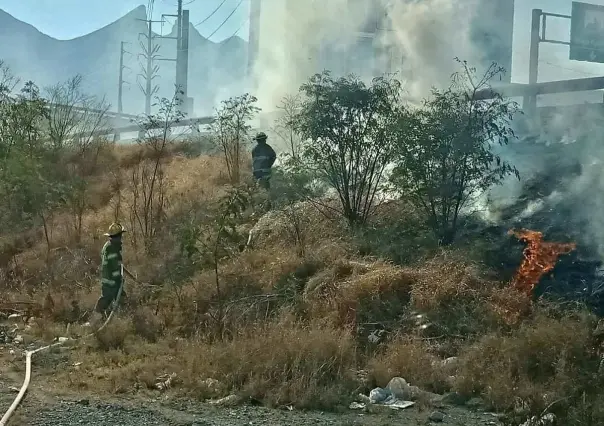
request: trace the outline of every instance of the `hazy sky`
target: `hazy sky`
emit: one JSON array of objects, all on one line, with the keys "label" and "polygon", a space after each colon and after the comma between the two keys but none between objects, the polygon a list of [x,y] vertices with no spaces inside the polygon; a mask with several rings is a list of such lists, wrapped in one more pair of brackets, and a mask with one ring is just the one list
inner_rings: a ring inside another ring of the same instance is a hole
[{"label": "hazy sky", "polygon": [[[59,39],[69,39],[89,33],[114,21],[141,4],[147,5],[147,0],[0,0],[0,8],[21,20],[31,24],[44,33]],[[216,29],[241,1],[240,5],[229,19],[212,37],[213,42],[232,36],[236,31],[238,36],[247,39],[248,33],[248,22],[249,0],[184,0],[185,5],[190,11],[191,21],[195,24],[203,20],[224,1],[224,3],[212,17],[196,28],[206,37],[213,33]],[[512,75],[514,80],[520,82],[526,81],[528,72],[528,38],[530,31],[530,22],[531,8],[541,8],[546,12],[570,14],[572,0],[516,0],[514,43],[514,62]],[[568,47],[542,43],[540,57],[540,80],[575,78],[598,75],[604,75],[604,64],[594,64],[578,62],[568,60]],[[568,20],[551,18],[548,21],[548,37],[568,41],[570,24]],[[154,19],[159,19],[162,13],[176,13],[176,0],[155,0]],[[585,0],[590,3],[604,5],[604,0]],[[169,24],[165,30],[169,32]]]},{"label": "hazy sky", "polygon": [[[141,4],[147,6],[147,0],[0,0],[0,8],[22,21],[29,23],[43,33],[58,39],[69,39],[84,35],[100,28],[118,19]],[[210,19],[197,27],[201,34],[207,37],[215,31],[233,10],[237,9],[224,25],[219,29],[211,39],[217,41],[230,37],[239,29],[237,33],[240,37],[247,39],[249,28],[247,24],[249,0],[242,0],[239,6],[240,0],[225,0],[223,4]],[[183,0],[183,5],[190,10],[190,20],[195,25],[210,15],[224,0]],[[162,14],[176,14],[176,0],[156,0],[154,8],[154,19],[160,19]],[[170,29],[172,25],[167,25],[166,32]],[[175,18],[167,18],[172,23]]]}]

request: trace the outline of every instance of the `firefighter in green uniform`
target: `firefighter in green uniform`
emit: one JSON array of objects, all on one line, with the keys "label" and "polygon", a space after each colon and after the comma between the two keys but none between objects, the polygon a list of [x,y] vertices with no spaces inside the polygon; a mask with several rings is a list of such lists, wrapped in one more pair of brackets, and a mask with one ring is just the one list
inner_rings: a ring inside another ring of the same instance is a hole
[{"label": "firefighter in green uniform", "polygon": [[[108,310],[112,303],[116,300],[120,287],[123,286],[123,276],[124,272],[134,280],[134,276],[123,266],[122,249],[122,236],[125,230],[119,223],[113,223],[105,234],[109,239],[102,248],[101,257],[101,275],[102,293],[96,304],[96,311],[104,316],[108,315]],[[122,288],[121,299],[126,295]]]}]

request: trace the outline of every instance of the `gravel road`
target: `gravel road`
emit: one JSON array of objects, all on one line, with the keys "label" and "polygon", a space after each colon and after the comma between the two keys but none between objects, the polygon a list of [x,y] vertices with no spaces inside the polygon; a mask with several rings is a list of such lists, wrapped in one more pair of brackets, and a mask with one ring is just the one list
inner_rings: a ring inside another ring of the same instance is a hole
[{"label": "gravel road", "polygon": [[402,411],[388,411],[383,414],[371,414],[349,411],[342,413],[329,413],[290,411],[269,409],[261,407],[245,406],[234,408],[220,408],[204,405],[198,405],[184,409],[167,408],[162,406],[122,404],[82,400],[80,401],[62,401],[35,408],[30,406],[15,419],[14,425],[23,424],[34,426],[69,426],[84,425],[107,426],[143,426],[147,425],[184,426],[251,426],[255,425],[278,426],[314,426],[318,425],[341,426],[381,426],[392,425],[409,426],[437,424],[462,426],[495,426],[500,424],[493,415],[485,413],[475,413],[461,408],[443,407],[441,410],[445,417],[440,421],[432,423],[429,419],[431,412],[421,412],[414,408]]},{"label": "gravel road", "polygon": [[27,419],[27,423],[32,426],[95,425],[101,426],[118,425],[146,425],[153,426],[176,424],[155,412],[143,409],[127,408],[112,404],[98,404],[86,406],[78,403],[63,403],[52,407],[45,408],[37,412]]}]

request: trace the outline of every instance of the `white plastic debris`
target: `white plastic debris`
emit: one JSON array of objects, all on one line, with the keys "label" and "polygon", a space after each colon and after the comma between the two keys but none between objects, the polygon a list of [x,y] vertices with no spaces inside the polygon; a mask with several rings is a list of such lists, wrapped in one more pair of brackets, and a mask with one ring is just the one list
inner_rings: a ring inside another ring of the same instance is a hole
[{"label": "white plastic debris", "polygon": [[165,374],[157,378],[156,381],[155,387],[159,390],[163,390],[168,389],[171,385],[173,380],[176,376],[176,372],[171,374]]},{"label": "white plastic debris", "polygon": [[371,389],[369,396],[370,402],[373,404],[378,404],[383,402],[393,395],[390,391],[383,388],[378,388]]},{"label": "white plastic debris", "polygon": [[442,365],[445,366],[449,366],[458,364],[459,359],[457,358],[459,357],[448,357],[442,361]]},{"label": "white plastic debris", "polygon": [[383,404],[387,406],[394,409],[405,409],[415,405],[415,402],[411,401],[401,401],[397,400],[386,404]]},{"label": "white plastic debris", "polygon": [[17,319],[22,317],[23,316],[22,314],[14,313],[15,314],[10,314],[8,317],[8,319]]},{"label": "white plastic debris", "polygon": [[382,340],[382,336],[385,334],[386,330],[380,329],[371,332],[368,336],[368,341],[373,344],[377,344],[378,343]]},{"label": "white plastic debris", "polygon": [[386,388],[374,388],[370,393],[369,397],[369,401],[371,404],[382,405],[387,406],[393,409],[404,409],[413,406],[416,402],[403,400],[397,398],[391,389]]},{"label": "white plastic debris", "polygon": [[349,406],[349,408],[354,410],[355,409],[364,409],[366,406],[366,404],[357,402],[352,402]]},{"label": "white plastic debris", "polygon": [[215,400],[213,400],[209,401],[210,404],[220,406],[233,406],[238,404],[241,400],[241,398],[236,395],[233,394],[226,397]]},{"label": "white plastic debris", "polygon": [[216,394],[220,394],[222,389],[224,388],[224,387],[221,382],[215,379],[211,378],[206,378],[200,382],[200,386],[201,385],[207,388],[211,393]]},{"label": "white plastic debris", "polygon": [[70,339],[67,337],[58,337],[57,340],[60,344],[61,343],[68,341]]},{"label": "white plastic debris", "polygon": [[523,423],[521,426],[553,426],[555,423],[556,417],[553,413],[549,413],[541,417],[535,416]]}]

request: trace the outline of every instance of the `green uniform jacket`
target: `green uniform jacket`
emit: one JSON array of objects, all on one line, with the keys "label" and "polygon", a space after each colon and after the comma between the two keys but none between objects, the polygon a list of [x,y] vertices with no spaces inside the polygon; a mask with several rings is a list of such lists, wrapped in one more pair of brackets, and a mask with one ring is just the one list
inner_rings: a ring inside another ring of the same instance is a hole
[{"label": "green uniform jacket", "polygon": [[102,284],[106,285],[120,287],[123,281],[122,272],[122,247],[121,243],[109,241],[103,246],[101,257],[101,280]]}]

